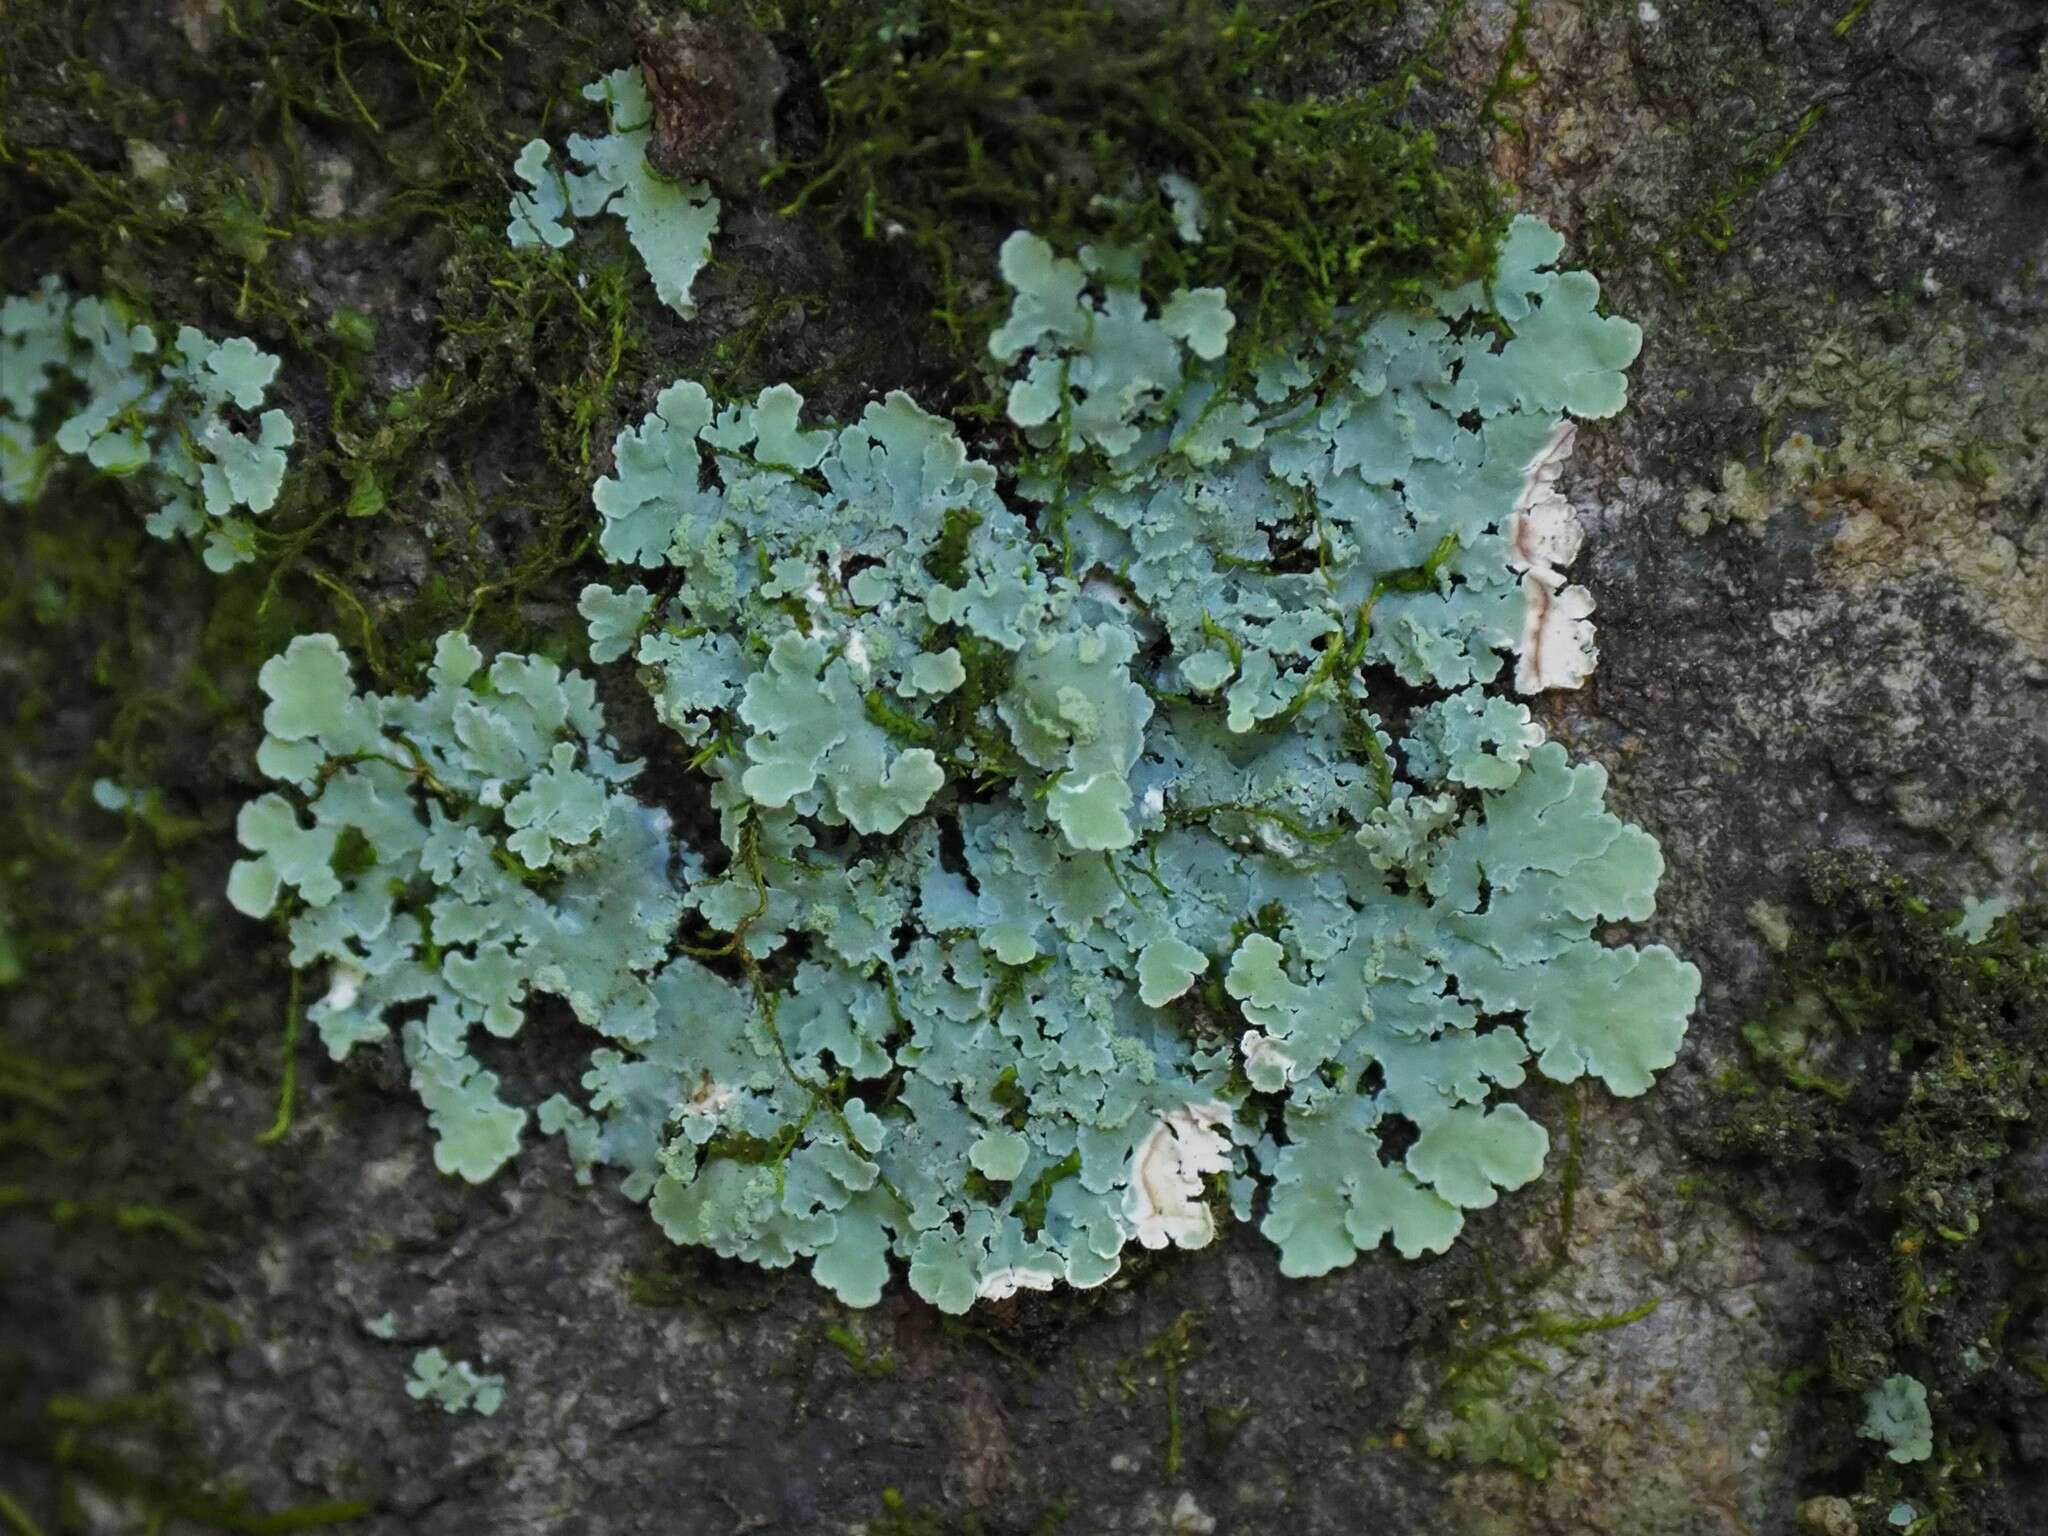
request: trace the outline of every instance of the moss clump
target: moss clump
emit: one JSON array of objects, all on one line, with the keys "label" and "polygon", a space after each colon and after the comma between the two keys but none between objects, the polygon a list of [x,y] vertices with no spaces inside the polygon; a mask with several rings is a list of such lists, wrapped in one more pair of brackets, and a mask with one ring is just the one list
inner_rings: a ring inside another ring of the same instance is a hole
[{"label": "moss clump", "polygon": [[[1802,1240],[1825,1274],[1811,1359],[1794,1383],[1809,1394],[1810,1475],[1824,1493],[1851,1494],[1867,1529],[1879,1529],[1900,1502],[1913,1506],[1913,1529],[1953,1535],[2023,1529],[2013,1468],[2048,1466],[2048,1078],[2048,909],[2037,904],[2002,916],[1974,943],[1957,927],[1957,916],[1863,857],[1829,856],[1810,870],[1811,927],[1791,945],[1776,998],[1747,1033],[1755,1071],[1732,1080],[1715,1129],[1722,1151],[1745,1165],[1734,1186],[1754,1217]],[[1925,1382],[1935,1428],[1933,1457],[1909,1467],[1889,1461],[1882,1446],[1860,1434],[1871,1390],[1894,1373]]]},{"label": "moss clump", "polygon": [[1388,0],[1329,0],[1316,6],[1220,5],[1211,0],[910,0],[880,8],[866,0],[755,0],[763,24],[779,25],[807,60],[825,124],[815,149],[797,143],[768,181],[787,192],[787,207],[831,209],[872,238],[909,239],[937,265],[942,314],[962,345],[988,332],[1001,287],[992,281],[997,238],[1012,227],[1032,228],[1066,251],[1090,241],[1145,249],[1144,293],[1156,305],[1176,288],[1217,285],[1229,291],[1243,334],[1255,343],[1323,330],[1343,304],[1368,312],[1419,298],[1432,283],[1483,276],[1506,220],[1498,195],[1483,174],[1448,164],[1434,135],[1401,120],[1422,66],[1414,62],[1369,86],[1326,99],[1303,88],[1304,75],[1329,59],[1330,39],[1395,10]]},{"label": "moss clump", "polygon": [[967,1515],[956,1518],[938,1509],[912,1502],[896,1488],[885,1488],[879,1498],[880,1514],[865,1521],[859,1528],[863,1536],[996,1536],[997,1531],[1015,1532],[1019,1536],[1056,1536],[1067,1528],[1066,1503],[1062,1501],[1033,1516],[1020,1516],[1016,1522],[994,1527],[984,1524],[978,1516]]},{"label": "moss clump", "polygon": [[1430,1456],[1477,1466],[1497,1463],[1539,1481],[1548,1477],[1563,1448],[1555,1433],[1561,1422],[1560,1404],[1542,1385],[1587,1338],[1640,1323],[1658,1310],[1660,1299],[1654,1298],[1622,1312],[1577,1316],[1539,1311],[1524,1321],[1502,1327],[1453,1357],[1440,1385],[1408,1413],[1409,1421]]}]

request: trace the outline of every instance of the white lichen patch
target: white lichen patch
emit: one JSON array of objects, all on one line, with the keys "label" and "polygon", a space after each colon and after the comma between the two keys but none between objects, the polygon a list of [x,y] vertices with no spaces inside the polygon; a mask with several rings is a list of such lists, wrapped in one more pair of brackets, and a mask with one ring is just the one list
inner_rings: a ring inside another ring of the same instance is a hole
[{"label": "white lichen patch", "polygon": [[1752,536],[1760,536],[1776,511],[1796,503],[1799,489],[1816,481],[1825,465],[1814,439],[1803,433],[1792,433],[1775,447],[1769,466],[1761,473],[1736,460],[1723,464],[1717,490],[1695,489],[1687,492],[1678,524],[1686,532],[1697,537],[1720,525],[1728,525]]},{"label": "white lichen patch", "polygon": [[1280,1091],[1297,1075],[1298,1064],[1279,1042],[1259,1030],[1245,1030],[1240,1043],[1240,1051],[1246,1076],[1254,1086],[1265,1091]]},{"label": "white lichen patch", "polygon": [[342,1013],[354,1008],[359,998],[362,985],[367,978],[367,972],[355,965],[344,962],[331,966],[329,988],[315,1006],[329,1013]]},{"label": "white lichen patch", "polygon": [[1062,1277],[1055,1269],[1020,1266],[1004,1266],[983,1276],[978,1284],[977,1297],[983,1300],[1007,1300],[1023,1291],[1050,1292]]},{"label": "white lichen patch", "polygon": [[1138,1146],[1127,1169],[1123,1208],[1137,1242],[1152,1250],[1171,1244],[1188,1249],[1206,1246],[1215,1236],[1214,1214],[1203,1198],[1203,1182],[1206,1175],[1229,1172],[1234,1164],[1225,1128],[1232,1118],[1229,1106],[1214,1103],[1185,1106],[1160,1116],[1154,1128]]},{"label": "white lichen patch", "polygon": [[1523,619],[1516,645],[1516,688],[1524,693],[1581,687],[1598,661],[1592,622],[1593,598],[1582,588],[1569,587],[1564,571],[1578,556],[1584,533],[1576,512],[1556,484],[1576,442],[1576,425],[1567,419],[1529,461],[1508,524],[1509,566],[1522,574]]},{"label": "white lichen patch", "polygon": [[1517,647],[1516,688],[1523,693],[1579,688],[1591,674],[1598,656],[1590,616],[1595,606],[1591,594],[1581,587],[1555,586],[1534,570],[1523,578],[1524,619]]},{"label": "white lichen patch", "polygon": [[2036,661],[2048,661],[2048,520],[2023,513],[2032,491],[2024,478],[2002,471],[1973,484],[1944,481],[1899,482],[1866,475],[1835,476],[1808,489],[1801,502],[1810,515],[1837,520],[1830,569],[1851,589],[1863,593],[1897,585],[1902,575],[1919,574],[1950,581],[1964,594],[1971,612],[1987,629],[2008,639]]},{"label": "white lichen patch", "polygon": [[679,1113],[686,1117],[708,1121],[720,1120],[739,1100],[738,1090],[717,1082],[708,1071],[701,1074],[697,1083],[679,1107]]}]

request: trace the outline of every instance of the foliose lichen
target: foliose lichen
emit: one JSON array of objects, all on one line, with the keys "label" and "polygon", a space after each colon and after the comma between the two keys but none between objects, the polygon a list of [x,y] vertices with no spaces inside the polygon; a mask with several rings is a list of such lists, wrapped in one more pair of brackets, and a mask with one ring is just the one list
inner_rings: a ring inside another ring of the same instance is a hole
[{"label": "foliose lichen", "polygon": [[1860,1432],[1864,1438],[1882,1442],[1891,1461],[1903,1464],[1927,1460],[1933,1453],[1933,1419],[1927,1404],[1927,1386],[1910,1375],[1894,1374],[1881,1381],[1866,1394],[1866,1413]]},{"label": "foliose lichen", "polygon": [[614,70],[583,89],[584,98],[604,105],[610,132],[600,137],[570,135],[568,155],[581,169],[563,170],[554,163],[552,148],[542,139],[529,140],[515,161],[514,172],[531,189],[512,197],[507,236],[513,246],[565,247],[575,236],[566,219],[586,219],[608,211],[623,221],[630,241],[643,260],[661,301],[685,316],[693,311],[691,288],[707,258],[720,215],[720,202],[704,182],[663,178],[648,161],[648,148],[654,132],[654,113],[639,67]]},{"label": "foliose lichen", "polygon": [[1593,662],[1587,600],[1565,581],[1577,527],[1554,482],[1577,417],[1619,411],[1638,331],[1599,312],[1592,278],[1556,268],[1562,240],[1526,218],[1503,241],[1493,279],[1225,371],[1234,317],[1219,289],[1176,290],[1157,310],[1141,295],[1137,252],[1087,248],[1069,256],[1020,231],[1001,255],[1015,303],[988,348],[1005,375],[1019,456],[1001,469],[900,392],[840,426],[807,426],[788,386],[733,403],[679,380],[620,439],[594,499],[615,581],[582,592],[593,661],[631,659],[709,793],[701,828],[634,799],[585,679],[445,636],[422,698],[359,696],[332,637],[303,637],[268,667],[264,771],[287,787],[245,809],[234,899],[255,914],[292,889],[294,963],[328,962],[333,982],[313,1014],[335,1055],[399,1028],[447,1170],[482,1180],[514,1153],[525,1118],[472,1052],[472,1036],[517,1031],[532,993],[557,993],[603,1039],[581,1086],[538,1107],[584,1176],[609,1165],[672,1239],[777,1268],[799,1259],[848,1304],[873,1304],[900,1261],[916,1294],[953,1313],[982,1299],[1109,1280],[1128,1245],[1201,1247],[1227,1212],[1260,1223],[1289,1275],[1321,1275],[1389,1239],[1407,1257],[1447,1249],[1465,1217],[1539,1175],[1549,1137],[1506,1093],[1537,1072],[1639,1095],[1675,1056],[1700,978],[1669,950],[1602,944],[1596,924],[1647,919],[1662,863],[1653,839],[1606,811],[1602,768],[1573,764],[1520,704],[1487,686],[1576,683]]},{"label": "foliose lichen", "polygon": [[269,700],[258,767],[293,793],[269,792],[242,807],[237,831],[250,856],[232,869],[227,895],[244,914],[266,916],[289,888],[298,908],[289,925],[293,965],[328,964],[329,990],[307,1011],[333,1057],[390,1035],[387,1014],[406,1012],[401,1037],[414,1088],[431,1114],[438,1168],[476,1181],[488,1177],[515,1151],[528,1114],[498,1097],[498,1078],[468,1053],[471,1032],[516,1033],[529,993],[562,995],[583,1021],[626,1042],[646,1042],[657,1005],[641,975],[661,961],[680,914],[664,817],[619,790],[635,771],[609,751],[591,681],[542,658],[502,655],[491,665],[456,632],[438,644],[426,694],[416,699],[358,694],[340,645],[329,635],[302,636],[264,666],[259,681]]},{"label": "foliose lichen", "polygon": [[504,1401],[504,1379],[502,1375],[478,1372],[470,1362],[459,1360],[451,1362],[440,1348],[434,1347],[420,1352],[414,1357],[406,1389],[408,1395],[416,1400],[435,1402],[447,1414],[470,1412],[487,1417],[495,1414]]},{"label": "foliose lichen", "polygon": [[248,516],[268,512],[276,503],[295,431],[282,409],[259,410],[280,363],[245,337],[216,342],[192,326],[181,326],[169,350],[117,300],[71,296],[56,277],[46,277],[34,291],[0,300],[0,500],[19,506],[34,500],[57,461],[76,457],[104,475],[139,478],[155,507],[146,524],[155,537],[203,540],[205,564],[221,572],[254,558],[255,529]]}]

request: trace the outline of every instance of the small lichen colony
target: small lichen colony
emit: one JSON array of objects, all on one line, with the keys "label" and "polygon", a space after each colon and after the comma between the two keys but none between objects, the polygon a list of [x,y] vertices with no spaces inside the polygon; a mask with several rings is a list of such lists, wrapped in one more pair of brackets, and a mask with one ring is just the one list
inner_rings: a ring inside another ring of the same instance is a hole
[{"label": "small lichen colony", "polygon": [[264,915],[289,886],[302,904],[291,925],[293,965],[329,964],[329,991],[308,1011],[334,1056],[388,1035],[387,1014],[413,1014],[400,1030],[415,1089],[430,1112],[439,1168],[478,1181],[491,1175],[516,1151],[527,1114],[500,1101],[497,1079],[466,1051],[472,1030],[503,1036],[518,1030],[529,993],[562,994],[584,1021],[628,1042],[648,1040],[656,1001],[640,975],[662,961],[682,908],[668,878],[667,818],[617,791],[634,771],[610,755],[590,681],[540,658],[500,656],[491,666],[457,633],[441,640],[424,697],[409,700],[356,694],[342,650],[330,636],[301,637],[263,668],[259,682],[270,698],[258,766],[311,805],[311,827],[286,795],[271,792],[242,807],[237,832],[252,856],[234,866],[227,894],[242,912]]},{"label": "small lichen colony", "polygon": [[[1676,1055],[1699,976],[1668,950],[1602,944],[1595,925],[1648,918],[1662,863],[1653,839],[1607,813],[1602,769],[1573,763],[1502,686],[1576,686],[1593,663],[1589,599],[1564,578],[1580,533],[1554,483],[1578,418],[1617,412],[1639,332],[1598,312],[1594,280],[1556,267],[1560,238],[1523,218],[1503,242],[1494,278],[1229,369],[1233,314],[1219,289],[1180,290],[1155,311],[1139,293],[1139,252],[1055,249],[1024,232],[1002,248],[1011,314],[988,342],[1014,430],[1000,465],[977,457],[952,424],[899,392],[842,425],[808,425],[792,388],[734,403],[683,380],[662,391],[593,492],[612,580],[580,594],[595,664],[631,660],[702,788],[650,790],[609,745],[591,680],[535,657],[484,658],[461,634],[444,636],[419,698],[361,695],[333,638],[303,636],[264,669],[267,794],[244,809],[233,899],[260,916],[290,890],[292,958],[331,977],[311,1015],[335,1057],[397,1031],[445,1170],[482,1181],[514,1154],[529,1119],[478,1055],[550,993],[597,1037],[581,1086],[536,1106],[584,1176],[608,1166],[673,1239],[774,1267],[801,1259],[848,1304],[875,1303],[899,1260],[915,1293],[954,1313],[984,1298],[1109,1280],[1128,1245],[1201,1247],[1225,1212],[1260,1224],[1290,1275],[1320,1275],[1388,1239],[1407,1257],[1448,1248],[1470,1211],[1538,1176],[1547,1133],[1504,1095],[1530,1072],[1638,1095]],[[529,150],[524,231],[553,244],[561,213],[595,209]],[[695,224],[648,235],[677,274],[701,261]]]},{"label": "small lichen colony", "polygon": [[585,99],[604,103],[610,132],[598,138],[572,134],[568,142],[570,157],[583,169],[564,172],[553,163],[550,145],[538,138],[527,143],[514,165],[515,174],[531,189],[512,198],[507,236],[513,246],[565,247],[575,236],[564,218],[587,219],[607,210],[624,221],[629,239],[644,262],[661,301],[687,316],[692,310],[691,287],[707,257],[720,215],[720,202],[702,182],[666,180],[651,168],[646,157],[654,131],[654,112],[639,69],[619,69],[584,88]]},{"label": "small lichen colony", "polygon": [[247,515],[268,512],[279,494],[295,428],[283,410],[258,410],[280,362],[242,337],[216,343],[191,326],[181,327],[168,353],[150,326],[135,323],[118,301],[71,297],[55,278],[46,278],[36,291],[0,300],[0,501],[21,506],[34,498],[57,459],[76,456],[104,475],[141,478],[155,507],[146,526],[157,538],[204,538],[204,563],[220,572],[253,558],[255,534]]},{"label": "small lichen colony", "polygon": [[1891,1461],[1902,1463],[1927,1460],[1933,1453],[1933,1425],[1925,1385],[1910,1375],[1893,1374],[1871,1389],[1866,1398],[1867,1412],[1860,1434],[1884,1444]]},{"label": "small lichen colony", "polygon": [[416,1400],[436,1402],[446,1414],[472,1412],[485,1417],[493,1415],[504,1402],[504,1378],[500,1375],[480,1373],[467,1361],[449,1361],[441,1348],[430,1348],[416,1354],[412,1363],[412,1373],[406,1384],[407,1394]]}]

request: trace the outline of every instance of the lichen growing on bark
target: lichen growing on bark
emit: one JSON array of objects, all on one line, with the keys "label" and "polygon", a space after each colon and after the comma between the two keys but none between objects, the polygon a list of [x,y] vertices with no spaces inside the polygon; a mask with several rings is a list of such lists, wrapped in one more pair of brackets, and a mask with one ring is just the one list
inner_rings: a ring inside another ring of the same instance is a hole
[{"label": "lichen growing on bark", "polygon": [[[1091,1289],[1118,1273],[1123,1247],[1206,1246],[1220,1205],[1260,1222],[1290,1276],[1322,1275],[1388,1239],[1409,1258],[1449,1247],[1465,1218],[1541,1172],[1548,1134],[1503,1092],[1540,1073],[1638,1095],[1675,1056],[1700,978],[1668,950],[1595,943],[1594,922],[1647,919],[1662,866],[1654,841],[1605,812],[1603,770],[1573,767],[1520,706],[1482,693],[1518,647],[1522,688],[1583,680],[1590,643],[1540,632],[1579,538],[1553,478],[1578,416],[1618,411],[1640,333],[1597,309],[1593,279],[1556,266],[1563,242],[1527,218],[1513,223],[1488,281],[1233,370],[1226,295],[1178,289],[1151,313],[1134,253],[1066,256],[1024,231],[1003,247],[1014,307],[989,350],[1012,373],[1013,493],[949,424],[898,392],[843,428],[805,428],[791,388],[729,405],[680,380],[620,440],[594,496],[606,556],[655,585],[583,590],[595,657],[631,655],[707,783],[718,839],[668,841],[669,819],[635,799],[583,678],[443,636],[425,697],[358,696],[332,636],[302,637],[267,666],[263,770],[306,802],[270,792],[244,807],[231,899],[255,916],[292,891],[295,963],[329,962],[330,991],[310,1012],[337,1057],[403,1023],[404,1051],[446,1170],[479,1182],[515,1154],[526,1111],[504,1101],[472,1038],[518,1032],[529,995],[557,993],[602,1037],[579,1100],[550,1096],[540,1122],[565,1137],[581,1174],[610,1163],[673,1239],[777,1268],[800,1258],[846,1302],[873,1305],[898,1258],[914,1291],[947,1312],[1060,1282]],[[1380,670],[1416,694],[1398,715],[1373,689]]]}]

